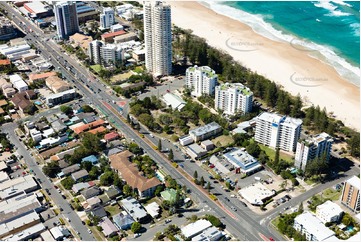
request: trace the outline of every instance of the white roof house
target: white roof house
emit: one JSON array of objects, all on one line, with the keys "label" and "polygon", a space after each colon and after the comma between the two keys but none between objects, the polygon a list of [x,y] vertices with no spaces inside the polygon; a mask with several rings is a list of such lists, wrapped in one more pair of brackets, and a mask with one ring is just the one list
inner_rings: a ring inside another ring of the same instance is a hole
[{"label": "white roof house", "polygon": [[240,195],[250,203],[254,205],[262,205],[263,203],[263,201],[262,200],[272,196],[275,193],[264,186],[264,185],[259,182],[252,184],[251,185],[241,189],[239,192]]},{"label": "white roof house", "polygon": [[294,228],[298,231],[305,235],[307,240],[310,241],[323,241],[335,235],[335,233],[324,225],[321,220],[320,220],[315,216],[309,212],[304,212],[296,217],[294,220]]},{"label": "white roof house", "polygon": [[205,230],[200,234],[192,238],[192,241],[218,241],[221,237],[225,236],[224,235],[220,230],[213,226]]},{"label": "white roof house", "polygon": [[[25,241],[29,239],[35,235],[40,234],[38,233],[46,229],[44,225],[41,223],[35,225],[16,233],[4,238],[1,239],[4,241]],[[48,239],[50,240],[54,240],[53,237],[52,239]]]},{"label": "white roof house", "polygon": [[180,111],[186,104],[186,103],[183,99],[176,95],[171,93],[166,93],[163,97],[163,99],[167,106],[171,106],[173,110],[174,109],[178,109]]},{"label": "white roof house", "polygon": [[155,202],[153,202],[149,204],[144,207],[148,214],[154,218],[158,217],[159,216],[159,212],[160,208],[158,204]]},{"label": "white roof house", "polygon": [[55,239],[56,240],[57,240],[61,238],[69,236],[70,234],[69,230],[67,228],[59,226],[55,227],[54,227],[50,229],[50,231],[52,235]]},{"label": "white roof house", "polygon": [[343,212],[343,211],[339,205],[331,201],[326,201],[326,202],[316,207],[316,215],[323,223],[330,222],[337,222],[341,219]]},{"label": "white roof house", "polygon": [[189,224],[181,229],[182,234],[187,238],[192,238],[208,228],[210,228],[212,225],[209,221],[204,219],[201,219],[193,223]]}]

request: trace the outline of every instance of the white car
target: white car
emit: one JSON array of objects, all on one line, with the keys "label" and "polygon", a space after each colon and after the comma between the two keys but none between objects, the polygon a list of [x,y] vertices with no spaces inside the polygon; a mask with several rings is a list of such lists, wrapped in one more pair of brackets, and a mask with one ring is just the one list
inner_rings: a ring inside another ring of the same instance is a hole
[{"label": "white car", "polygon": [[134,233],[134,238],[136,238],[142,235],[140,233],[136,233],[135,235]]}]

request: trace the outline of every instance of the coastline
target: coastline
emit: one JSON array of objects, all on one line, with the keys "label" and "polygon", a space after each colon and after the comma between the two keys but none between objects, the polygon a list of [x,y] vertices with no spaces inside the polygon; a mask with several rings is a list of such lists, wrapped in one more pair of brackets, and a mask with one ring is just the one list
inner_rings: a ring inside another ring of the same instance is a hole
[{"label": "coastline", "polygon": [[243,65],[275,82],[287,91],[294,95],[300,94],[306,106],[313,104],[322,108],[326,107],[328,113],[332,112],[335,116],[345,124],[359,131],[360,115],[360,95],[359,88],[350,82],[342,78],[333,67],[311,56],[302,46],[298,46],[294,43],[289,43],[274,41],[256,33],[248,26],[238,21],[223,15],[217,13],[203,5],[197,2],[182,2],[173,1],[168,2],[172,7],[172,22],[176,25],[184,29],[190,29],[194,34],[207,40],[208,44],[224,51],[229,54],[237,61]]}]

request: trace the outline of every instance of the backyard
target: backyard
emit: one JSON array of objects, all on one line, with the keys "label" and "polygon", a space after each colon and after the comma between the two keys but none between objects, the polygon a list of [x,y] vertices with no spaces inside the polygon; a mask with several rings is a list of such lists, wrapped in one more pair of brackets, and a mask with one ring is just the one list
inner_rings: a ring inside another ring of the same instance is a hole
[{"label": "backyard", "polygon": [[[271,159],[273,160],[275,156],[275,150],[269,147],[262,144],[259,144],[260,147],[270,158]],[[285,152],[280,151],[280,159],[284,160],[288,163],[293,165],[294,164],[294,160],[292,156],[284,153]]]}]

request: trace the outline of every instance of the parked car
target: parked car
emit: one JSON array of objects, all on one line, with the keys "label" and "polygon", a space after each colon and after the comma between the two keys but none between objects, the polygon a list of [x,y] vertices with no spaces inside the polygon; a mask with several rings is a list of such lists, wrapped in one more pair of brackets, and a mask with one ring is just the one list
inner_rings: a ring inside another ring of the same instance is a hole
[{"label": "parked car", "polygon": [[233,206],[231,206],[231,208],[233,211],[237,211],[237,209]]}]

